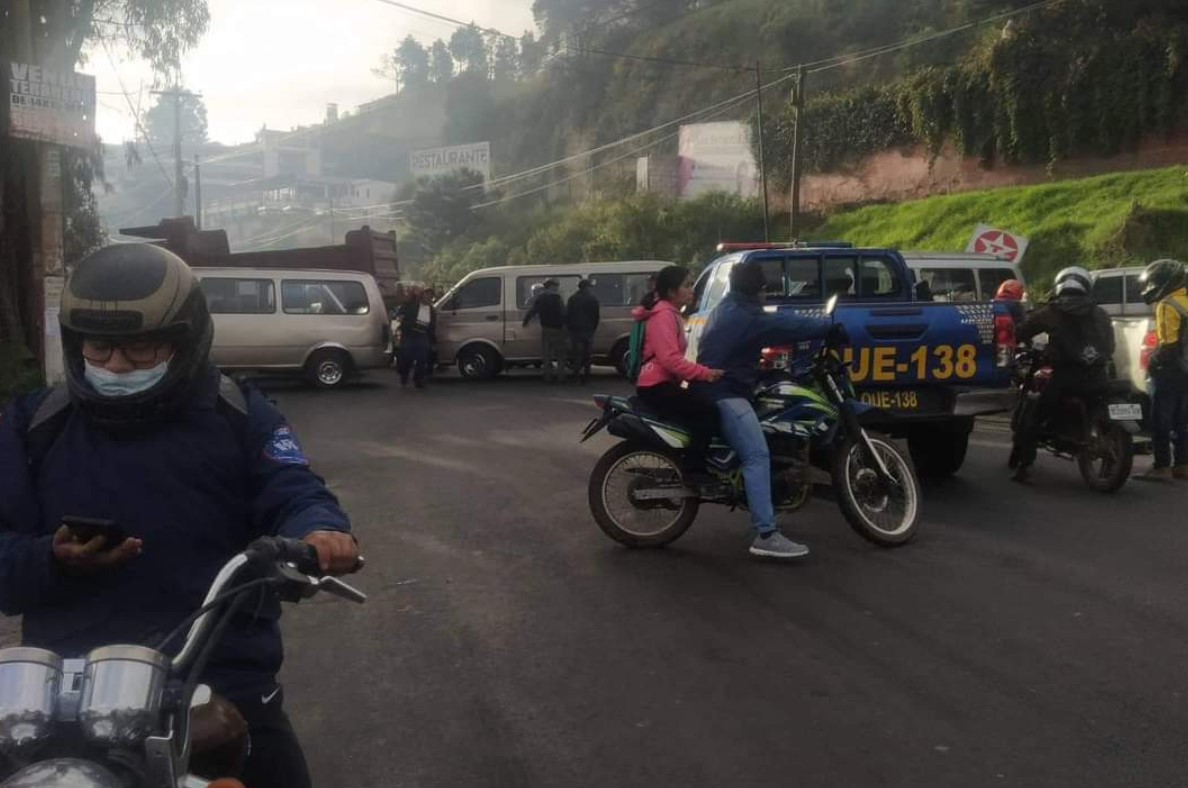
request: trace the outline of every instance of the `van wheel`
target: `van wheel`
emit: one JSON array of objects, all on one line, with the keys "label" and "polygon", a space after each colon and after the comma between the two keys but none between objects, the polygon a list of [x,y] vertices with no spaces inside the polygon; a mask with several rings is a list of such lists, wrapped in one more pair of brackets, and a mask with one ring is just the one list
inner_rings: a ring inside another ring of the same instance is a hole
[{"label": "van wheel", "polygon": [[613,347],[609,355],[609,360],[622,377],[626,377],[628,373],[627,366],[627,354],[630,343],[626,340],[619,340]]},{"label": "van wheel", "polygon": [[469,379],[486,380],[493,378],[501,371],[502,364],[501,360],[495,352],[489,348],[481,345],[472,345],[459,352],[457,359],[458,367],[462,377]]},{"label": "van wheel", "polygon": [[311,356],[306,365],[306,374],[312,384],[322,389],[332,389],[341,387],[348,377],[351,370],[351,361],[349,355],[340,350],[330,349],[324,349],[316,352]]}]

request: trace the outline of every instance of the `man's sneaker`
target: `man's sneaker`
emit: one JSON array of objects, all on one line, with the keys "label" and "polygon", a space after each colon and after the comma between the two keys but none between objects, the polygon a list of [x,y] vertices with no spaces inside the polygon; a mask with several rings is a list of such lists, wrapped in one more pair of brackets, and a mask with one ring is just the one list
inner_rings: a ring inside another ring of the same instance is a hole
[{"label": "man's sneaker", "polygon": [[1019,465],[1011,477],[1011,480],[1020,484],[1029,484],[1032,476],[1032,465]]},{"label": "man's sneaker", "polygon": [[753,555],[772,558],[787,559],[803,557],[809,554],[809,548],[805,545],[792,541],[777,530],[766,535],[756,536],[750,547],[749,552]]},{"label": "man's sneaker", "polygon": [[1133,478],[1140,481],[1165,483],[1173,481],[1174,477],[1172,468],[1168,467],[1154,467],[1147,472],[1138,475]]},{"label": "man's sneaker", "polygon": [[1188,481],[1188,465],[1178,465],[1173,467],[1173,479],[1181,481]]}]

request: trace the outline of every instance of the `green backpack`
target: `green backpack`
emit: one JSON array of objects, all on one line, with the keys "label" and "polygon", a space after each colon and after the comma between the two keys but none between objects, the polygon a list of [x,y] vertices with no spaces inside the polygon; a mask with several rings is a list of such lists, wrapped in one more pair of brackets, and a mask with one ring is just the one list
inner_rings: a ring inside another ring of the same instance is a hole
[{"label": "green backpack", "polygon": [[646,320],[637,320],[634,325],[631,332],[627,351],[625,357],[625,368],[627,378],[633,383],[637,381],[643,364],[643,355],[646,336]]}]

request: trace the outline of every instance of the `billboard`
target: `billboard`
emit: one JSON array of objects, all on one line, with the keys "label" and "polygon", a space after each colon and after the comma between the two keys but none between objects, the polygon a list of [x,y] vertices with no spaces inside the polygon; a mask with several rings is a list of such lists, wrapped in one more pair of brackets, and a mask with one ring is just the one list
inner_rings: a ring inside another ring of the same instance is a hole
[{"label": "billboard", "polygon": [[679,132],[679,163],[678,192],[681,198],[694,198],[713,191],[725,192],[752,199],[759,195],[759,174],[751,148],[751,126],[743,122],[729,121],[686,125],[681,126]]},{"label": "billboard", "polygon": [[480,142],[471,144],[414,151],[410,153],[410,168],[414,177],[434,177],[465,169],[476,171],[482,174],[484,181],[490,180],[490,142]]},{"label": "billboard", "polygon": [[68,71],[57,71],[23,63],[5,62],[0,64],[0,94],[4,97],[0,128],[0,134],[42,142],[90,148],[95,144],[96,85],[94,76]]}]

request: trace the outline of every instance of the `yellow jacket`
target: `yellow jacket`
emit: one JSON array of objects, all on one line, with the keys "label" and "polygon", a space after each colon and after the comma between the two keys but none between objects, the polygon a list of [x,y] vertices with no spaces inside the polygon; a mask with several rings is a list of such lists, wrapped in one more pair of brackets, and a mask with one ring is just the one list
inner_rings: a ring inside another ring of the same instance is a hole
[{"label": "yellow jacket", "polygon": [[1175,300],[1185,313],[1188,313],[1188,289],[1182,288],[1171,293],[1157,304],[1155,313],[1156,323],[1156,332],[1160,348],[1179,345],[1183,321],[1180,311],[1173,307],[1170,301]]}]

